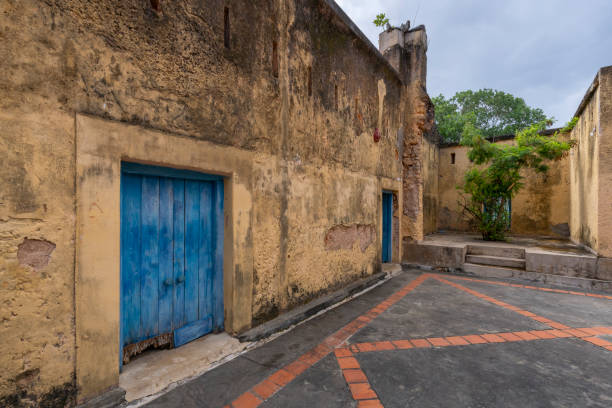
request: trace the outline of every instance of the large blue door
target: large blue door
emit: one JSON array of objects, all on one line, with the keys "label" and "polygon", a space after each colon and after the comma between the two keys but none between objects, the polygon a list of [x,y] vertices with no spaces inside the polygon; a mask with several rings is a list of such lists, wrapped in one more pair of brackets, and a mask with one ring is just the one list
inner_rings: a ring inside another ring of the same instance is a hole
[{"label": "large blue door", "polygon": [[382,233],[382,262],[385,263],[391,262],[392,258],[392,223],[393,201],[393,194],[389,192],[383,192],[382,199],[382,212],[383,210],[382,219],[383,224]]},{"label": "large blue door", "polygon": [[221,178],[193,172],[141,165],[132,163],[122,163],[121,193],[121,351],[132,354],[134,348],[143,347],[156,342],[169,343],[176,347],[212,331],[223,329],[223,183]]}]

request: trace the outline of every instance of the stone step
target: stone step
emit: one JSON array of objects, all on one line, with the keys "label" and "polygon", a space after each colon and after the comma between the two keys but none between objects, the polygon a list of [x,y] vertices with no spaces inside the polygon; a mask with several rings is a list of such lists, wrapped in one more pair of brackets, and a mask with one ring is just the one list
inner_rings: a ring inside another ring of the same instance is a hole
[{"label": "stone step", "polygon": [[499,278],[510,278],[514,277],[518,273],[525,271],[520,269],[515,268],[511,268],[496,266],[491,266],[468,263],[463,264],[463,269],[465,273],[471,274],[482,277]]},{"label": "stone step", "polygon": [[468,245],[467,250],[467,255],[481,255],[499,257],[522,259],[525,259],[525,249],[521,248],[498,246],[472,245]]},{"label": "stone step", "polygon": [[521,259],[504,257],[493,256],[483,255],[466,255],[466,262],[473,264],[496,266],[525,269],[526,265],[525,259]]}]

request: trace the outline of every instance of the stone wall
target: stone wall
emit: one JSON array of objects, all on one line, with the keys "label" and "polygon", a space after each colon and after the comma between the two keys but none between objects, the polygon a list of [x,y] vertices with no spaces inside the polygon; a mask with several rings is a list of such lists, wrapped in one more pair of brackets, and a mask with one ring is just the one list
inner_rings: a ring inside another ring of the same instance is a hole
[{"label": "stone wall", "polygon": [[598,210],[599,162],[599,147],[600,129],[597,125],[599,114],[599,94],[598,87],[594,87],[587,92],[588,97],[583,104],[578,112],[579,120],[570,136],[576,141],[576,146],[570,154],[571,196],[571,213],[570,222],[571,236],[574,241],[582,243],[597,251],[598,245]]},{"label": "stone wall", "polygon": [[[547,174],[539,174],[532,170],[525,170],[523,174],[524,187],[512,201],[512,214],[511,233],[519,235],[569,236],[570,204],[570,193],[569,156],[552,163]],[[439,196],[438,229],[452,231],[473,231],[468,217],[464,216],[460,204],[463,199],[457,187],[461,185],[465,173],[472,165],[467,156],[468,148],[455,145],[440,148],[439,171]],[[496,143],[513,143],[513,140],[504,140]]]},{"label": "stone wall", "polygon": [[598,211],[599,215],[598,224],[598,232],[599,238],[598,253],[603,256],[608,257],[612,257],[612,65],[599,70],[599,90],[598,94],[599,102],[599,121],[598,125],[600,134],[599,145],[599,185],[598,192],[599,196]]},{"label": "stone wall", "polygon": [[401,231],[402,240],[410,241],[422,239],[425,233],[429,232],[435,224],[437,200],[434,198],[437,190],[437,166],[436,161],[439,138],[434,119],[434,106],[426,91],[427,57],[426,53],[428,44],[425,28],[421,26],[410,29],[409,22],[400,28],[391,28],[380,34],[379,39],[380,48],[385,57],[400,74],[406,85],[404,90],[405,96],[402,101],[402,110],[404,118],[401,136],[400,150],[403,168],[402,181],[402,197],[403,201]]},{"label": "stone wall", "polygon": [[[5,350],[0,357],[0,405],[71,405],[116,386],[118,378],[119,178],[121,159],[215,173],[226,176],[226,239],[224,263],[226,330],[237,333],[318,296],[380,270],[382,188],[402,193],[398,200],[397,226],[404,221],[406,191],[417,191],[410,234],[423,235],[417,222],[423,215],[423,171],[419,160],[430,146],[418,139],[430,130],[433,117],[424,87],[424,47],[420,41],[401,58],[415,58],[398,73],[364,38],[330,0],[201,1],[161,2],[156,10],[148,0],[82,2],[75,0],[8,0],[0,3],[0,69],[0,152],[4,158],[0,167],[0,312],[3,322],[0,332]],[[407,92],[406,83],[423,77],[423,83]],[[400,259],[399,239],[394,238],[394,259]],[[402,175],[407,176],[418,174],[402,187]],[[412,157],[412,168],[402,169],[407,157]]]}]

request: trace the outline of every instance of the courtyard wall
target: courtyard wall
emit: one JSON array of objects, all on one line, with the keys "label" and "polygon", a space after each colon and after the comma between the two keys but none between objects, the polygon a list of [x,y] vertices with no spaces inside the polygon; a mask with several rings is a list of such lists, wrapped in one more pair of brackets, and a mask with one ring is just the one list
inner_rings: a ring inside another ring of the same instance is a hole
[{"label": "courtyard wall", "polygon": [[[566,156],[560,160],[551,163],[549,171],[545,174],[539,174],[532,170],[525,170],[523,174],[524,187],[512,200],[511,233],[519,235],[536,235],[569,237],[570,209],[570,181],[569,166],[570,158]],[[467,232],[474,231],[468,217],[464,215],[460,203],[463,199],[457,187],[463,184],[464,174],[472,165],[467,156],[469,148],[454,144],[440,147],[439,174],[439,185],[438,189],[439,199],[438,230]],[[514,143],[513,138],[509,137],[495,142],[501,144]],[[568,135],[559,135],[563,138],[568,138]]]}]

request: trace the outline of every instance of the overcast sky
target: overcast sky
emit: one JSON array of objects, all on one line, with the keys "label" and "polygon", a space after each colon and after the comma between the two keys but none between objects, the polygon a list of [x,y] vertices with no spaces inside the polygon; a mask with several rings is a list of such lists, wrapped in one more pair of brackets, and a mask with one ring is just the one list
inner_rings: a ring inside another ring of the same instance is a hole
[{"label": "overcast sky", "polygon": [[431,97],[441,93],[448,97],[461,90],[487,88],[502,90],[525,99],[528,105],[542,108],[547,115],[557,119],[556,125],[562,125],[570,120],[599,68],[612,64],[612,0],[369,0],[335,0],[377,47],[379,30],[372,22],[378,13],[385,12],[393,25],[399,25],[409,19],[412,27],[421,24],[426,26],[429,40],[427,88]]}]

